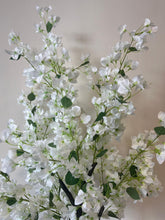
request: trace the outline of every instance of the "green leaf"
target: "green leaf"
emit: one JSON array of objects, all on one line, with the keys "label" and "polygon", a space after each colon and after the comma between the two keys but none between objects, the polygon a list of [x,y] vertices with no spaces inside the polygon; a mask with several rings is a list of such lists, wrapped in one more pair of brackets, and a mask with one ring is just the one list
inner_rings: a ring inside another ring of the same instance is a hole
[{"label": "green leaf", "polygon": [[78,183],[79,182],[79,178],[75,178],[70,171],[68,171],[65,177],[65,182],[69,185],[74,185]]},{"label": "green leaf", "polygon": [[133,52],[138,51],[136,47],[129,47],[129,51],[127,52]]},{"label": "green leaf", "polygon": [[54,196],[52,192],[49,192],[49,206],[52,207],[54,206],[53,200]]},{"label": "green leaf", "polygon": [[78,156],[76,151],[72,150],[70,153],[69,158],[68,156],[69,161],[70,161],[72,157],[77,161],[78,161]]},{"label": "green leaf", "polygon": [[80,187],[83,191],[84,192],[86,193],[87,189],[86,190],[87,184],[84,180],[81,184],[81,187]]},{"label": "green leaf", "polygon": [[5,180],[8,180],[9,182],[10,179],[8,174],[3,172],[4,171],[0,171],[0,175],[1,175],[7,179]]},{"label": "green leaf", "polygon": [[97,135],[96,133],[93,137],[93,141],[97,140],[99,137],[98,133]]},{"label": "green leaf", "polygon": [[100,151],[96,156],[98,158],[103,156],[108,150],[109,149],[104,149]]},{"label": "green leaf", "polygon": [[36,97],[34,93],[32,91],[27,97],[29,101],[31,101],[35,100],[35,96]]},{"label": "green leaf", "polygon": [[50,24],[49,20],[46,25],[46,29],[48,33],[51,31],[53,26],[51,22]]},{"label": "green leaf", "polygon": [[112,184],[114,190],[116,187],[116,183],[114,181],[110,181],[111,185]]},{"label": "green leaf", "polygon": [[27,120],[29,124],[30,125],[34,125],[32,126],[36,128],[37,126],[37,124],[31,120],[29,120],[31,119]]},{"label": "green leaf", "polygon": [[104,112],[100,112],[97,117],[95,121],[99,121],[103,119],[103,117],[107,114]]},{"label": "green leaf", "polygon": [[56,74],[56,78],[59,78],[57,79],[61,78],[61,74]]},{"label": "green leaf", "polygon": [[36,168],[29,168],[28,172],[29,170],[29,173],[33,173],[34,170],[36,170]]},{"label": "green leaf", "polygon": [[55,214],[54,213],[53,218],[60,220],[61,218],[61,217]]},{"label": "green leaf", "polygon": [[122,172],[118,172],[119,178],[121,179],[123,175],[123,173]]},{"label": "green leaf", "polygon": [[64,96],[61,100],[61,102],[64,108],[68,108],[72,106],[72,102],[71,99],[66,96]]},{"label": "green leaf", "polygon": [[101,85],[100,84],[96,84],[96,85],[99,90],[101,87]]},{"label": "green leaf", "polygon": [[131,198],[135,200],[140,200],[140,197],[136,189],[137,188],[132,187],[128,187],[126,190],[126,191]]},{"label": "green leaf", "polygon": [[7,203],[10,207],[11,206],[17,202],[16,198],[14,197],[8,197],[7,199]]},{"label": "green leaf", "polygon": [[23,153],[24,155],[24,150],[20,149],[18,149],[17,148],[16,153],[18,157],[22,155]]},{"label": "green leaf", "polygon": [[38,220],[39,214],[38,216],[38,212],[36,212],[36,216],[35,214],[34,220]]},{"label": "green leaf", "polygon": [[12,60],[16,61],[20,59],[22,55],[20,54],[19,54],[17,59],[15,59],[12,57],[10,57],[10,60]]},{"label": "green leaf", "polygon": [[115,218],[119,219],[118,218],[117,215],[113,212],[112,211],[108,211],[108,216]]},{"label": "green leaf", "polygon": [[117,100],[122,104],[124,103],[128,103],[124,100],[124,97],[122,96],[118,96]]},{"label": "green leaf", "polygon": [[89,60],[86,61],[79,66],[80,67],[84,66],[88,64],[89,64]]},{"label": "green leaf", "polygon": [[163,135],[165,135],[165,127],[161,126],[159,127],[155,127],[154,129],[156,133],[158,136]]},{"label": "green leaf", "polygon": [[124,77],[125,76],[125,72],[122,68],[121,71],[120,69],[118,73],[122,76]]},{"label": "green leaf", "polygon": [[103,184],[103,195],[107,197],[108,198],[110,198],[111,189],[109,185],[109,183],[105,183],[107,184]]},{"label": "green leaf", "polygon": [[133,177],[137,177],[137,172],[138,168],[134,165],[132,165],[129,170],[130,171],[130,175]]},{"label": "green leaf", "polygon": [[31,112],[32,112],[33,116],[35,113],[37,108],[38,107],[34,106]]},{"label": "green leaf", "polygon": [[56,148],[56,145],[52,142],[48,144],[49,147]]}]

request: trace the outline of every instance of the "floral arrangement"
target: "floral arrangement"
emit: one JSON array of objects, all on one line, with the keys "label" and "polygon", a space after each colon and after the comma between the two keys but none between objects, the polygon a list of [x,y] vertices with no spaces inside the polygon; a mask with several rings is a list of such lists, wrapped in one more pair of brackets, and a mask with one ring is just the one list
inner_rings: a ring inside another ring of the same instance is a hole
[{"label": "floral arrangement", "polygon": [[[124,215],[124,209],[128,200],[142,200],[146,197],[155,196],[163,189],[154,172],[154,157],[161,164],[165,159],[165,144],[159,142],[159,137],[165,134],[165,113],[161,111],[158,115],[160,124],[151,131],[146,131],[132,138],[132,144],[126,157],[120,155],[119,151],[113,144],[114,139],[120,139],[124,131],[123,119],[134,113],[135,109],[131,98],[143,90],[147,84],[142,75],[131,77],[130,72],[138,67],[138,62],[130,59],[131,53],[138,53],[146,48],[147,37],[157,31],[157,27],[148,19],[136,30],[129,32],[124,24],[120,29],[120,40],[114,47],[111,54],[100,59],[101,67],[97,68],[91,65],[88,56],[84,56],[80,65],[73,68],[68,51],[63,46],[61,38],[52,32],[59,21],[59,17],[50,15],[51,7],[37,7],[37,11],[41,19],[40,23],[36,25],[36,32],[40,34],[44,45],[41,50],[36,52],[22,42],[19,35],[13,32],[9,33],[9,44],[16,47],[11,51],[7,51],[10,55],[10,59],[14,61],[24,58],[30,66],[22,72],[26,79],[27,91],[22,93],[18,100],[24,107],[24,123],[21,130],[12,119],[9,120],[8,127],[2,134],[1,140],[12,146],[7,155],[2,161],[0,173],[0,215],[3,220],[48,220],[53,219],[84,220],[88,219],[93,220],[98,219],[102,220],[114,218],[121,219]],[[74,86],[80,73],[86,75],[89,86],[95,95],[91,99],[94,115],[88,114],[78,102],[78,93]],[[26,177],[21,185],[9,175],[18,167],[23,167]]]}]

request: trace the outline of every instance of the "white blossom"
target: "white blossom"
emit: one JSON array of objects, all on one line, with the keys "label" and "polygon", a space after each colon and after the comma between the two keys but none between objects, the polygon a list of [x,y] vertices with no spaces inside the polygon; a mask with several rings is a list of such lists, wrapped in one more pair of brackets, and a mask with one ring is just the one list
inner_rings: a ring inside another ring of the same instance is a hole
[{"label": "white blossom", "polygon": [[127,95],[130,90],[130,81],[128,79],[120,78],[120,80],[119,78],[117,82],[118,86],[118,90],[117,91],[122,95]]},{"label": "white blossom", "polygon": [[88,124],[90,121],[91,120],[91,116],[89,115],[87,115],[83,113],[82,115],[81,113],[81,120],[84,124]]},{"label": "white blossom", "polygon": [[160,120],[161,124],[161,125],[165,127],[165,112],[160,111],[158,114],[158,119]]},{"label": "white blossom", "polygon": [[165,160],[165,143],[161,145],[157,145],[156,148],[157,151],[155,152],[157,152],[156,157],[159,164],[162,164]]},{"label": "white blossom", "polygon": [[[94,67],[91,63],[89,55],[82,55],[81,59],[83,63],[75,67],[71,62],[68,50],[63,45],[62,38],[54,33],[54,28],[61,18],[50,14],[52,7],[35,7],[41,20],[36,26],[36,32],[40,33],[43,45],[40,49],[34,50],[22,42],[17,34],[12,31],[9,35],[9,43],[17,46],[11,51],[5,51],[15,60],[24,59],[30,66],[23,71],[28,89],[22,92],[18,99],[19,103],[23,105],[24,120],[22,120],[21,129],[11,118],[8,123],[7,129],[3,131],[0,140],[7,143],[11,146],[6,157],[2,159],[0,174],[0,217],[5,220],[40,219],[49,220],[54,218],[67,220],[110,219],[108,212],[120,219],[124,217],[124,211],[128,198],[133,196],[128,190],[137,190],[138,201],[142,201],[144,197],[157,195],[162,189],[161,185],[154,172],[154,157],[161,165],[165,160],[165,144],[158,140],[158,133],[164,133],[165,119],[165,113],[161,111],[158,115],[161,126],[150,131],[146,131],[132,138],[132,143],[127,156],[121,155],[118,148],[114,146],[114,138],[119,141],[125,129],[124,119],[135,112],[135,108],[131,98],[147,86],[143,76],[139,75],[130,76],[130,72],[137,69],[139,62],[128,58],[129,54],[146,48],[147,37],[158,28],[147,18],[140,28],[129,33],[126,24],[120,27],[120,41],[116,43],[111,52],[100,59],[100,66]],[[78,76],[83,74],[86,78],[86,84],[92,91],[89,102],[91,109],[87,108],[81,102],[77,88]],[[21,168],[23,172],[21,176],[23,181],[22,186],[10,173]],[[123,33],[127,39],[122,41]]]}]

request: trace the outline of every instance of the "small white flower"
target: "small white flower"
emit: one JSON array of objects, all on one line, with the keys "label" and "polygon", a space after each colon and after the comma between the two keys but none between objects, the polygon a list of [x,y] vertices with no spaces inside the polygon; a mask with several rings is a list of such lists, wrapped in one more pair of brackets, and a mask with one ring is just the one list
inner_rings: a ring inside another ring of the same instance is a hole
[{"label": "small white flower", "polygon": [[62,53],[63,57],[67,60],[69,60],[70,56],[69,58],[69,53],[67,49],[66,48],[62,48]]},{"label": "small white flower", "polygon": [[91,204],[88,202],[84,202],[82,206],[83,211],[85,212],[89,212],[92,208]]},{"label": "small white flower", "polygon": [[161,125],[165,127],[165,112],[160,111],[158,114],[158,119],[160,120],[161,124]]},{"label": "small white flower", "polygon": [[165,143],[161,145],[157,145],[156,147],[156,151],[157,149],[158,153],[156,153],[156,157],[159,164],[162,164],[165,160]]},{"label": "small white flower", "polygon": [[154,33],[158,31],[158,26],[153,26],[151,29],[151,33]]},{"label": "small white flower", "polygon": [[1,134],[1,140],[4,142],[7,140],[10,135],[11,132],[10,129],[6,129],[2,131]]},{"label": "small white flower", "polygon": [[138,67],[139,63],[138,61],[132,61],[131,65],[131,69],[134,70]]},{"label": "small white flower", "polygon": [[146,27],[150,25],[151,23],[150,19],[146,18],[144,23],[144,27],[145,25]]},{"label": "small white flower", "polygon": [[92,72],[96,73],[97,72],[97,68],[94,66],[91,67]]},{"label": "small white flower", "polygon": [[127,79],[121,78],[117,80],[118,88],[117,92],[118,90],[118,94],[119,93],[122,95],[127,95],[130,90],[130,81]]},{"label": "small white flower", "polygon": [[100,61],[101,65],[104,67],[106,67],[110,65],[110,57],[108,56],[106,57],[102,57]]},{"label": "small white flower", "polygon": [[88,124],[90,122],[91,118],[91,116],[90,115],[82,114],[81,113],[81,117],[80,117],[83,124]]},{"label": "small white flower", "polygon": [[75,117],[76,117],[80,116],[81,112],[81,108],[78,106],[73,106],[71,110],[72,111],[72,115]]},{"label": "small white flower", "polygon": [[126,27],[127,29],[127,25],[125,24],[119,27],[120,36],[121,36],[127,31]]},{"label": "small white flower", "polygon": [[83,204],[85,193],[81,190],[79,190],[78,194],[75,199],[75,205],[80,205],[82,202]]},{"label": "small white flower", "polygon": [[144,89],[146,86],[147,85],[145,80],[144,79],[142,75],[139,75],[132,78],[133,85],[134,85],[136,89],[141,88],[139,89]]},{"label": "small white flower", "polygon": [[9,45],[13,44],[17,44],[20,40],[19,34],[18,36],[14,31],[13,33],[13,31],[9,33],[8,39]]},{"label": "small white flower", "polygon": [[6,173],[10,173],[15,170],[15,164],[13,160],[11,160],[7,155],[5,158],[1,159],[2,163],[1,168],[2,171]]}]

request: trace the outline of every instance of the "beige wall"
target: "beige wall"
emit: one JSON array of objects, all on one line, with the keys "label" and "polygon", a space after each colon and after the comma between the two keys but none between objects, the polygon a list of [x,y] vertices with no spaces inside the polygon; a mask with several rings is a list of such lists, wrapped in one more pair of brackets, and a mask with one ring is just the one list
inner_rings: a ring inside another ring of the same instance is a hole
[{"label": "beige wall", "polygon": [[[57,28],[57,32],[64,37],[64,41],[65,47],[69,50],[75,64],[78,64],[81,53],[90,53],[92,61],[97,65],[101,56],[108,55],[114,43],[118,41],[118,33],[117,29],[119,25],[126,23],[130,29],[135,28],[143,22],[146,17],[151,18],[159,27],[159,32],[150,40],[149,44],[150,50],[139,55],[140,66],[137,73],[144,74],[145,78],[149,81],[151,85],[149,89],[137,96],[135,101],[136,111],[136,115],[130,117],[127,121],[128,128],[122,140],[122,152],[125,152],[130,142],[130,136],[135,135],[145,129],[152,129],[157,123],[157,113],[161,110],[165,110],[165,91],[164,87],[165,79],[165,22],[165,0],[71,0],[0,0],[0,28],[1,32],[0,37],[0,105],[0,130],[4,129],[9,118],[14,118],[17,122],[21,122],[22,116],[22,107],[18,106],[16,100],[21,90],[25,88],[24,79],[21,74],[23,69],[27,66],[23,61],[17,62],[8,61],[8,55],[3,51],[9,48],[7,40],[8,34],[11,30],[21,33],[21,36],[24,41],[35,47],[39,47],[38,39],[34,33],[34,25],[39,20],[35,8],[36,5],[52,5],[57,15],[62,17],[60,24]],[[165,191],[157,198],[152,198],[145,201],[141,204],[136,205],[130,205],[131,208],[127,209],[125,220],[165,220]],[[163,185],[165,186],[165,164],[160,167],[156,166],[157,173]],[[4,156],[9,146],[4,145],[0,145],[0,157]],[[85,86],[82,81],[80,87]],[[82,101],[85,102],[82,95]]]}]

